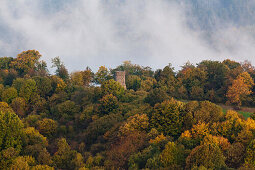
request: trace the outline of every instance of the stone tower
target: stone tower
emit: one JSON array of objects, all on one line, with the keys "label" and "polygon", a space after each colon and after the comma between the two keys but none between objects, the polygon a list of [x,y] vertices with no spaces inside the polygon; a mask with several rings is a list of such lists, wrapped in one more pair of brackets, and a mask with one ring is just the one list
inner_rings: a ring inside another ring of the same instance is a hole
[{"label": "stone tower", "polygon": [[125,76],[125,71],[116,71],[115,76],[115,81],[119,82],[124,88],[125,89],[126,89]]}]

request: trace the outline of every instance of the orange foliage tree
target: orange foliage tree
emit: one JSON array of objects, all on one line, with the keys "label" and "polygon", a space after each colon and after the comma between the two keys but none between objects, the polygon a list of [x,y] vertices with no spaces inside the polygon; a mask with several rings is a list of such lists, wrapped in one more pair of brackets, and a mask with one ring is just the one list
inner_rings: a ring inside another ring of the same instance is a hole
[{"label": "orange foliage tree", "polygon": [[233,81],[232,86],[230,86],[228,90],[226,95],[228,99],[228,103],[235,104],[239,107],[241,106],[242,102],[241,98],[248,95],[252,93],[251,89],[254,84],[254,82],[249,73],[245,72],[243,72]]},{"label": "orange foliage tree", "polygon": [[17,58],[13,61],[11,62],[11,66],[18,70],[21,74],[23,73],[27,73],[33,69],[35,69],[38,64],[39,64],[39,60],[41,56],[41,55],[38,51],[34,50],[27,50],[29,51],[25,51],[17,55]]}]

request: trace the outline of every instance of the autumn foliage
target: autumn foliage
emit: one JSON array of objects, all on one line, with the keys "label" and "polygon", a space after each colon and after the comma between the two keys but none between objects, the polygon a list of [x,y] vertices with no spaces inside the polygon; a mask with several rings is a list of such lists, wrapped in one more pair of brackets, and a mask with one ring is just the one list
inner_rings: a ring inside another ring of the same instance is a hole
[{"label": "autumn foliage", "polygon": [[[222,62],[206,60],[194,65],[188,62],[176,72],[170,63],[162,69],[153,70],[149,67],[144,67],[127,61],[113,69],[102,66],[94,73],[88,66],[80,71],[69,72],[59,56],[52,59],[52,67],[56,71],[49,72],[41,54],[35,50],[27,50],[14,57],[0,57],[0,169],[29,169],[33,170],[44,169],[84,170],[91,169],[211,169],[255,169],[255,113],[245,117],[236,111],[244,106],[250,107],[255,105],[254,87],[255,69],[248,61],[241,63],[227,59]],[[126,71],[126,89],[118,82],[114,80],[115,71]],[[223,110],[221,105],[226,103],[236,110]]]}]

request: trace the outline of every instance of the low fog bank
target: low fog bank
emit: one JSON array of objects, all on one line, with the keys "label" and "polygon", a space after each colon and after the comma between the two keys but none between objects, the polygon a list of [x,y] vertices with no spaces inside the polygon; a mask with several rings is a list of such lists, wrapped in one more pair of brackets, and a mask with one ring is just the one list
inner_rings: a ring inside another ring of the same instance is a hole
[{"label": "low fog bank", "polygon": [[[255,60],[253,56],[255,53],[253,26],[241,19],[237,20],[240,24],[236,24],[232,18],[220,18],[216,8],[220,1],[206,4],[207,0],[202,2],[195,0],[189,2],[185,0],[181,1],[153,0],[112,0],[108,1],[102,0],[79,0],[75,1],[67,0],[62,1],[52,0],[14,0],[11,2],[7,0],[0,0],[0,56],[15,56],[22,51],[30,49],[36,49],[43,55],[42,59],[47,61],[50,66],[50,59],[59,55],[67,67],[71,71],[84,69],[88,66],[95,70],[102,65],[113,68],[126,60],[130,60],[134,63],[154,68],[161,68],[170,63],[177,68],[188,60],[194,63],[207,59],[216,60],[223,60],[227,58],[233,59],[238,61],[249,60],[255,65]],[[201,11],[194,12],[198,3],[203,3]],[[252,5],[245,1],[246,5],[250,6]],[[225,11],[226,14],[231,13],[231,11]],[[232,11],[238,13],[239,11]]]}]

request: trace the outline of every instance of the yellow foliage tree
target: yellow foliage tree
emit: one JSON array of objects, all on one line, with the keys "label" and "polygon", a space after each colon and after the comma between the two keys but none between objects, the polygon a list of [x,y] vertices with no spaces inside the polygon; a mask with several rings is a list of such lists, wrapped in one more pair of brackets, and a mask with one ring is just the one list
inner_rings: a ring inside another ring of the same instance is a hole
[{"label": "yellow foliage tree", "polygon": [[196,138],[194,139],[198,139],[201,140],[202,139],[210,133],[210,131],[208,127],[208,124],[206,124],[203,122],[204,123],[199,123],[193,126],[192,130],[191,128],[192,137]]},{"label": "yellow foliage tree", "polygon": [[54,133],[55,133],[57,129],[57,125],[56,121],[55,121],[51,119],[45,118],[42,120],[38,121],[37,125],[40,132],[41,133],[49,137],[50,136],[54,135]]},{"label": "yellow foliage tree", "polygon": [[225,121],[218,123],[217,125],[215,124],[214,130],[218,131],[216,133],[216,134],[221,135],[227,138],[228,138],[229,141],[232,142],[236,139],[237,136],[245,126],[245,121],[240,118],[239,119],[238,113],[232,110],[228,110],[225,116]]},{"label": "yellow foliage tree", "polygon": [[183,138],[191,138],[192,136],[189,130],[187,130],[183,132],[180,137]]},{"label": "yellow foliage tree", "polygon": [[7,111],[12,112],[13,112],[12,108],[5,102],[0,102],[0,113],[1,111],[4,112],[9,112]]},{"label": "yellow foliage tree", "polygon": [[127,122],[122,126],[120,128],[120,132],[123,134],[128,134],[133,132],[137,130],[146,130],[148,127],[149,123],[149,119],[147,115],[145,114],[140,114],[142,115],[137,114],[133,116],[129,118],[128,118]]},{"label": "yellow foliage tree", "polygon": [[40,144],[39,143],[43,146],[46,147],[48,146],[48,142],[46,137],[45,137],[41,134],[33,127],[29,127],[25,129],[24,128],[24,133],[26,137],[25,136],[24,143],[36,144]]},{"label": "yellow foliage tree", "polygon": [[71,80],[74,85],[83,86],[83,77],[82,72],[74,72],[72,73],[71,74]]},{"label": "yellow foliage tree", "polygon": [[57,76],[52,76],[53,83],[53,87],[54,87],[56,92],[58,93],[64,90],[67,86],[67,84],[63,81],[64,80]]},{"label": "yellow foliage tree", "polygon": [[18,169],[29,170],[31,165],[35,165],[35,159],[33,157],[29,156],[20,156],[16,158],[13,162],[10,169]]},{"label": "yellow foliage tree", "polygon": [[213,136],[209,134],[209,135],[206,136],[202,142],[202,144],[217,144],[220,148],[223,151],[227,151],[227,150],[231,145],[229,141],[227,141],[229,140],[225,138],[220,136]]},{"label": "yellow foliage tree", "polygon": [[163,134],[162,132],[160,135],[159,135],[154,139],[150,139],[149,143],[152,144],[157,144],[161,142],[166,140],[166,138]]},{"label": "yellow foliage tree", "polygon": [[29,168],[31,169],[29,170],[54,170],[54,168],[47,165],[37,165]]}]

